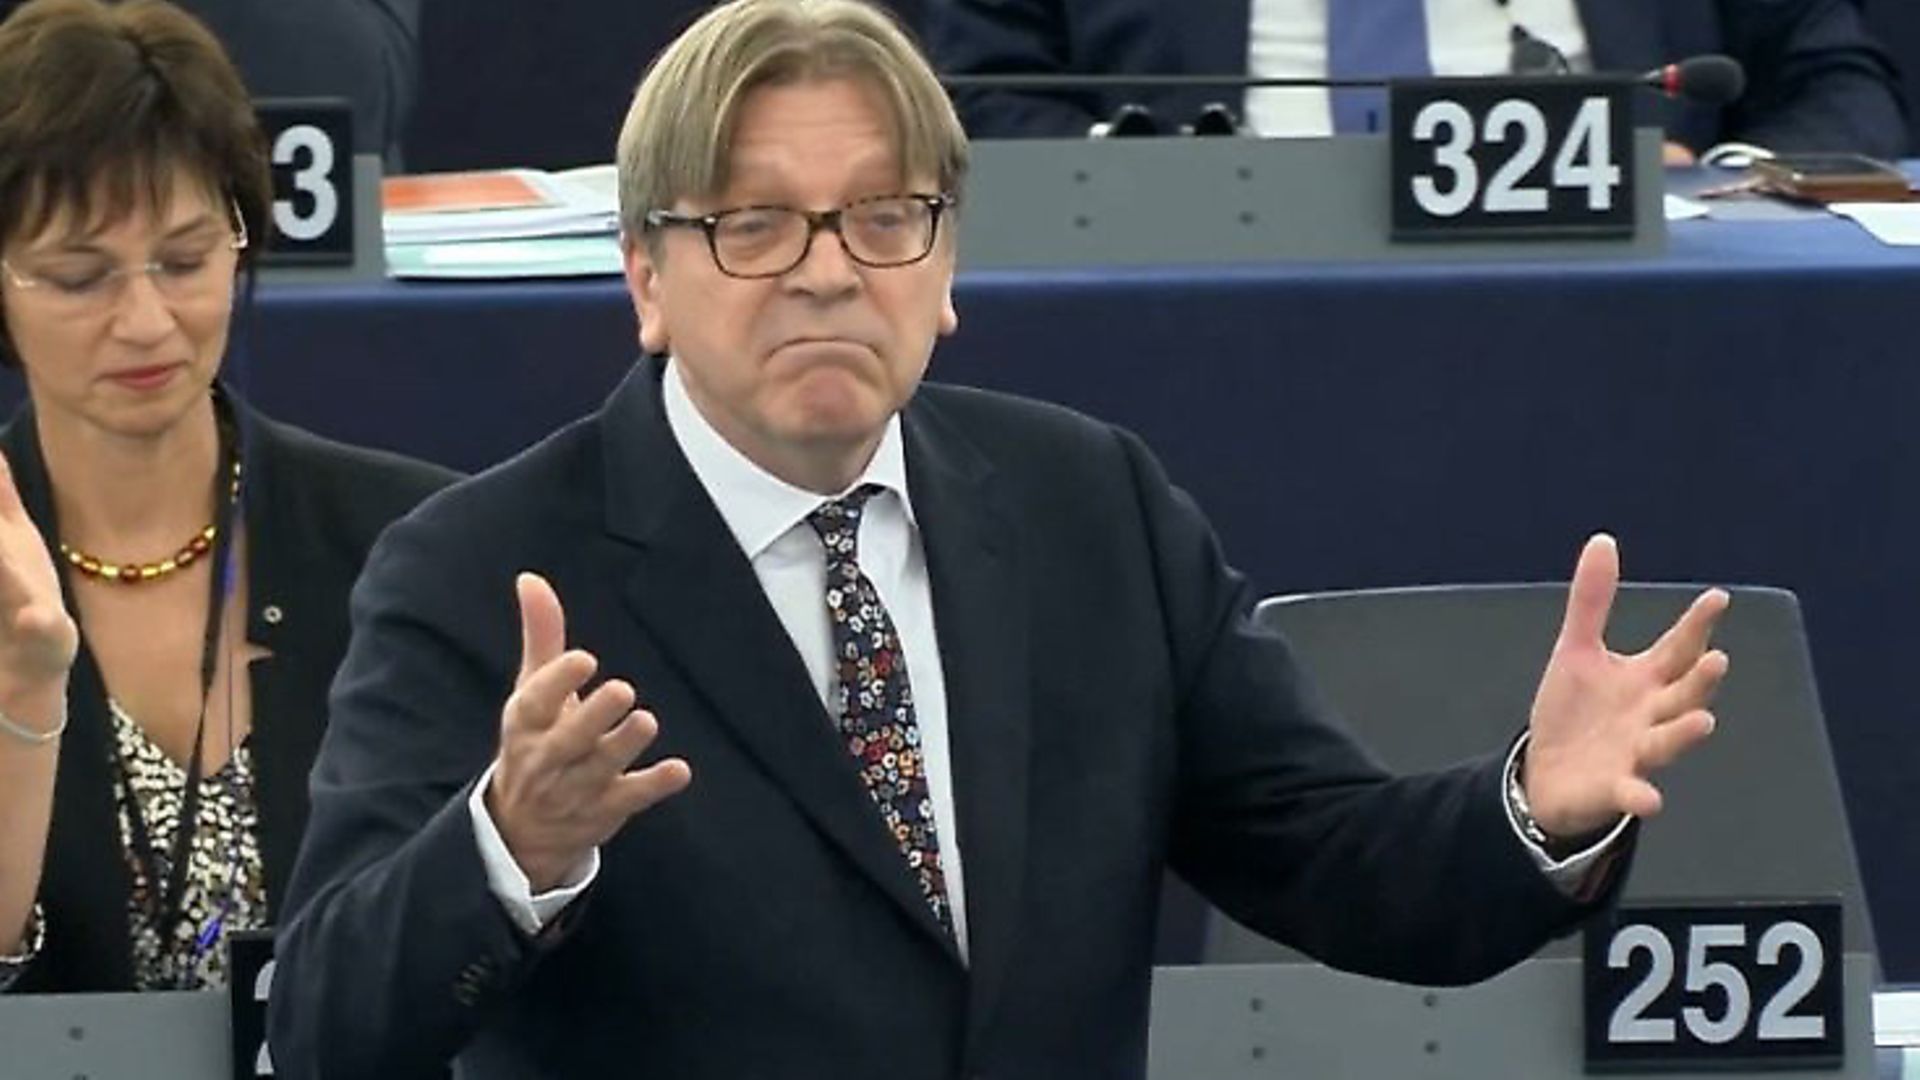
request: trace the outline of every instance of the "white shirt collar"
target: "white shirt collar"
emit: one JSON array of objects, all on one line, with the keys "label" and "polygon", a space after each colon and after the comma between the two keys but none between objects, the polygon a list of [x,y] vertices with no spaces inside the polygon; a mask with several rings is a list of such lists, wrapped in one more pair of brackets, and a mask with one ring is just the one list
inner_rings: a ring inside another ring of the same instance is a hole
[{"label": "white shirt collar", "polygon": [[[695,474],[749,560],[755,559],[827,500],[821,495],[784,482],[750,460],[713,428],[692,401],[679,374],[677,362],[668,361],[662,379],[663,405],[671,432]],[[899,498],[910,526],[918,527],[907,491],[901,422],[897,413],[889,418],[881,441],[862,474],[840,495],[866,484],[875,484]]]}]

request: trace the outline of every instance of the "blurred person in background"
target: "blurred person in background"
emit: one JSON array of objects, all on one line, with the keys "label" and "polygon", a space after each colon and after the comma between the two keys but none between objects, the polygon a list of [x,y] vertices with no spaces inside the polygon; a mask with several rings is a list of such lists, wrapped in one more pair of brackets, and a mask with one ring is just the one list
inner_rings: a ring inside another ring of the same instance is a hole
[{"label": "blurred person in background", "polygon": [[[1739,142],[1778,152],[1843,151],[1898,158],[1907,149],[1908,129],[1892,61],[1869,37],[1855,0],[1215,0],[1186,6],[1151,0],[932,0],[926,13],[929,48],[938,68],[946,74],[1246,74],[1265,77],[1459,76],[1597,71],[1641,72],[1703,53],[1726,52],[1745,66],[1748,86],[1742,99],[1722,108],[1661,101],[1659,118],[1668,133],[1668,163],[1684,164],[1717,145]],[[1379,92],[1312,89],[1007,91],[968,88],[953,95],[970,134],[976,137],[1078,136],[1110,117],[1123,102],[1144,102],[1167,129],[1190,120],[1208,103],[1225,101],[1252,135],[1312,136],[1382,127]]]},{"label": "blurred person in background", "polygon": [[[422,0],[184,0],[180,5],[207,25],[225,47],[254,97],[341,97],[352,105],[356,151],[385,155],[389,174],[399,171],[402,138],[418,85]],[[23,0],[0,0],[0,18],[22,4]]]}]

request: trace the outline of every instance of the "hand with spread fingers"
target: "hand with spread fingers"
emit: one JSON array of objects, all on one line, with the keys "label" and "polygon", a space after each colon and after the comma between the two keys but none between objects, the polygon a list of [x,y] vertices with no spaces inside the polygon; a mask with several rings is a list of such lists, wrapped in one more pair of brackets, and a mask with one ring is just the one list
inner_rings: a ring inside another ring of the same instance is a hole
[{"label": "hand with spread fingers", "polygon": [[1663,798],[1649,777],[1707,739],[1716,721],[1708,706],[1729,665],[1726,653],[1708,648],[1713,629],[1730,601],[1726,591],[1706,589],[1659,639],[1639,654],[1621,655],[1609,650],[1603,638],[1620,578],[1619,552],[1612,537],[1597,534],[1586,543],[1574,574],[1563,623],[1533,704],[1521,781],[1535,820],[1550,837],[1571,840],[1610,827],[1624,814],[1643,819],[1659,812]]},{"label": "hand with spread fingers", "polygon": [[78,650],[78,628],[65,606],[58,574],[44,539],[24,507],[4,457],[0,455],[0,709],[10,710],[22,702],[43,699],[61,689]]},{"label": "hand with spread fingers", "polygon": [[657,721],[649,711],[636,708],[636,690],[624,680],[610,679],[582,697],[579,692],[599,667],[595,657],[581,650],[566,650],[564,612],[552,585],[536,574],[522,573],[516,581],[522,631],[522,660],[515,687],[502,710],[500,747],[485,804],[509,850],[536,894],[553,888],[631,818],[685,788],[692,778],[687,762],[673,757],[636,770],[630,766],[657,736]]}]

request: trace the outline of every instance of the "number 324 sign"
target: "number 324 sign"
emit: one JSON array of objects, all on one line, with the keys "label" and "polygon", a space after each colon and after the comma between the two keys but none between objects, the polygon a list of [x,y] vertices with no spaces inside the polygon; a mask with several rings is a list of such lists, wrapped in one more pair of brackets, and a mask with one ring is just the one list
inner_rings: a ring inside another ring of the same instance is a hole
[{"label": "number 324 sign", "polygon": [[1593,1071],[1793,1067],[1822,1068],[1838,1065],[1844,1056],[1841,909],[1836,901],[1625,907],[1587,927],[1583,963],[1587,1067]]},{"label": "number 324 sign", "polygon": [[1426,79],[1395,82],[1390,89],[1393,236],[1399,240],[1549,237],[1617,237],[1632,234],[1635,223],[1631,85],[1623,80],[1564,78],[1543,79]]}]

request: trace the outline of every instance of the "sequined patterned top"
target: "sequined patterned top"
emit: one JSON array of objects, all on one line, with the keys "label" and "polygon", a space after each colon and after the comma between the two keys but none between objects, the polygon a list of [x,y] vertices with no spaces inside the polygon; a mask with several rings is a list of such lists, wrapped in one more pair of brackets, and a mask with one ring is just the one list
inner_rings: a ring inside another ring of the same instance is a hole
[{"label": "sequined patterned top", "polygon": [[[268,920],[251,750],[243,742],[220,770],[202,780],[182,903],[186,914],[163,940],[146,907],[153,887],[133,853],[132,825],[123,803],[118,814],[121,843],[132,878],[129,912],[135,987],[142,990],[224,986],[227,966],[224,932],[265,927]],[[167,756],[117,702],[110,702],[118,763],[128,778],[151,837],[163,883],[181,819],[187,771]],[[195,944],[213,915],[229,900],[233,906],[222,921],[223,934],[198,951]]]}]

